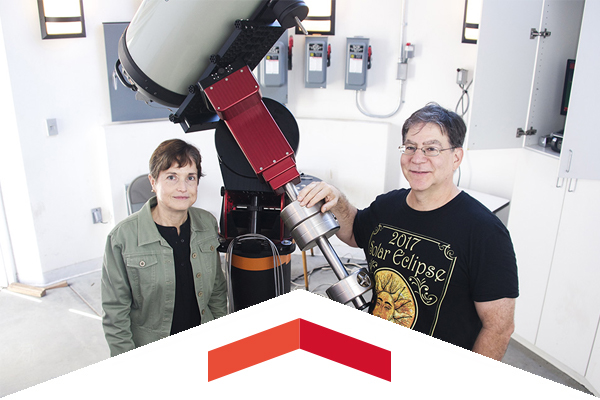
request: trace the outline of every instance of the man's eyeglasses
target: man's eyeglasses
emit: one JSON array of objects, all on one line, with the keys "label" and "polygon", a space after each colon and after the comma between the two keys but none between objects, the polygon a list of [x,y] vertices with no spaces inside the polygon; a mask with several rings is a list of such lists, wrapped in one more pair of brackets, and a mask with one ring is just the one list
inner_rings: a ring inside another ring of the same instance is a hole
[{"label": "man's eyeglasses", "polygon": [[444,149],[439,148],[434,146],[428,146],[420,148],[414,146],[408,145],[410,146],[400,146],[399,149],[403,155],[411,156],[415,154],[417,150],[421,150],[426,157],[434,157],[438,156],[443,151],[455,149],[457,147],[452,147]]}]

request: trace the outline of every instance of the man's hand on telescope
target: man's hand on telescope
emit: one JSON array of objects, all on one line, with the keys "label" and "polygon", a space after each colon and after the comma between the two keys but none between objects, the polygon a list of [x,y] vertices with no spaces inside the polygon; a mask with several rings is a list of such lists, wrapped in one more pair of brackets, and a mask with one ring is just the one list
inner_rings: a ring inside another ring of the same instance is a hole
[{"label": "man's hand on telescope", "polygon": [[337,188],[322,181],[320,182],[313,182],[308,185],[299,192],[297,199],[301,206],[309,207],[313,206],[323,199],[324,203],[321,208],[321,212],[325,212],[330,211],[334,214],[340,225],[340,229],[336,234],[340,240],[353,247],[357,247],[354,237],[353,230],[353,225],[357,210]]}]

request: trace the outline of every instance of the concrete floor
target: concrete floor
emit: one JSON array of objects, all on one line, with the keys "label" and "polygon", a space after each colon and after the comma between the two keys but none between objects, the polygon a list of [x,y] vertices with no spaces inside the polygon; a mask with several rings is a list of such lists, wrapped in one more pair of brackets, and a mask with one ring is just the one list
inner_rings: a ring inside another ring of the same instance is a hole
[{"label": "concrete floor", "polygon": [[[101,326],[100,271],[68,280],[69,287],[48,290],[44,297],[38,298],[16,294],[0,287],[0,398],[108,358],[109,354]],[[585,387],[512,339],[503,362],[537,375],[587,393],[591,394]],[[307,255],[309,277],[309,291],[325,296],[325,290],[337,280],[322,257]],[[304,290],[302,256],[295,253],[292,257],[292,290]],[[342,259],[346,263],[352,260]]]}]

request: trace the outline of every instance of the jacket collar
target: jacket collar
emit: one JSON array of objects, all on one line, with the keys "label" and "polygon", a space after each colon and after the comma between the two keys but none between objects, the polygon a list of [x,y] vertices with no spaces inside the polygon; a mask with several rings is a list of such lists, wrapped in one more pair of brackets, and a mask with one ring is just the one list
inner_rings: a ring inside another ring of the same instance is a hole
[{"label": "jacket collar", "polygon": [[[152,217],[151,211],[157,204],[157,198],[154,196],[148,200],[140,210],[138,216],[138,243],[141,245],[159,241],[164,244],[168,243],[162,237],[159,232]],[[200,213],[189,212],[188,214],[191,221],[190,227],[193,238],[193,232],[199,232],[207,230],[211,228],[200,218]]]}]

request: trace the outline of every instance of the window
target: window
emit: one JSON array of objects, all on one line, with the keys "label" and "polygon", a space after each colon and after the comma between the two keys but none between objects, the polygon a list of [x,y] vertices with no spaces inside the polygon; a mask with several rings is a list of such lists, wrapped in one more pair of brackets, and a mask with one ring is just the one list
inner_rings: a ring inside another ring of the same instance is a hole
[{"label": "window", "polygon": [[479,36],[479,28],[481,16],[482,0],[465,0],[465,9],[463,25],[462,43],[476,44]]},{"label": "window", "polygon": [[[309,9],[309,13],[305,20],[302,23],[309,34],[334,35],[335,33],[335,0],[304,0]],[[296,34],[300,34],[302,33],[298,27],[296,27]]]}]

